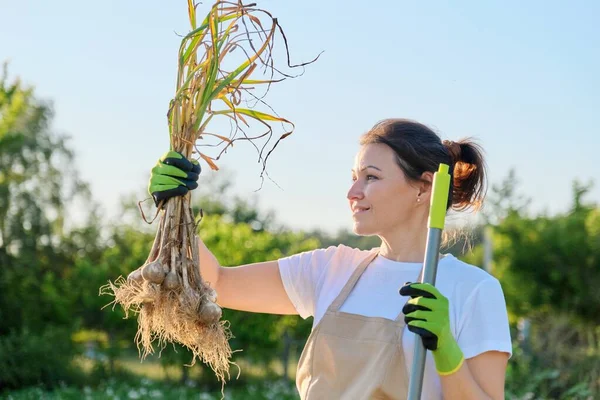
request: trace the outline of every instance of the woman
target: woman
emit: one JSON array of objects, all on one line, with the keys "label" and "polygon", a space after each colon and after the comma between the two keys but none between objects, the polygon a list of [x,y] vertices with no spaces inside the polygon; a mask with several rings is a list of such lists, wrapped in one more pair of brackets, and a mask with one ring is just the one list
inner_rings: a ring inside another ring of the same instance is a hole
[{"label": "woman", "polygon": [[[443,141],[425,125],[410,120],[396,119],[383,121],[362,136],[352,175],[353,181],[347,195],[354,222],[354,232],[359,235],[378,235],[382,246],[367,252],[342,245],[306,252],[277,260],[224,269],[201,241],[200,250],[201,273],[216,289],[221,307],[252,312],[280,314],[298,314],[303,318],[314,316],[313,328],[299,362],[297,374],[297,387],[302,399],[402,399],[406,397],[416,334],[428,348],[422,399],[504,399],[505,370],[512,351],[508,321],[503,292],[497,279],[480,269],[462,262],[450,254],[440,257],[436,285],[403,283],[418,281],[424,259],[432,179],[441,162],[450,165],[452,180],[447,209],[461,210],[480,207],[484,196],[485,168],[480,147],[467,140],[457,142]],[[195,186],[196,172],[187,160],[168,157],[154,169],[149,190],[157,202],[174,195],[184,194]],[[181,169],[169,169],[174,164]]]}]

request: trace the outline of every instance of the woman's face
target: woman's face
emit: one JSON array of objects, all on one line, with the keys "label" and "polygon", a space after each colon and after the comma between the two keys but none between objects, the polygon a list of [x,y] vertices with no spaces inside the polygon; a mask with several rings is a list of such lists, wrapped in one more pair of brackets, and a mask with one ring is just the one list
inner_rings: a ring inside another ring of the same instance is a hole
[{"label": "woman's face", "polygon": [[407,226],[410,219],[415,217],[414,209],[423,202],[424,198],[417,202],[419,191],[419,185],[410,184],[395,160],[395,152],[385,144],[367,144],[362,147],[356,157],[352,175],[353,183],[347,195],[354,222],[354,232],[359,235],[383,235],[403,226]]}]

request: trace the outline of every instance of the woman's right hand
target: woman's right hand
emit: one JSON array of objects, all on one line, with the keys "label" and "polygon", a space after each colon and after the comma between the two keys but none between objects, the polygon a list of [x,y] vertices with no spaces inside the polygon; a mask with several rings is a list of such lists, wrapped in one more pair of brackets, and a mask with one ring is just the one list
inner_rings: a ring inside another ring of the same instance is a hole
[{"label": "woman's right hand", "polygon": [[190,161],[184,157],[181,153],[173,151],[167,151],[158,161],[151,171],[151,175],[148,187],[148,191],[153,198],[156,206],[158,207],[172,197],[185,195],[189,191],[198,187],[197,181],[201,171],[200,164],[195,160]]},{"label": "woman's right hand", "polygon": [[[198,243],[199,249],[199,265],[201,276],[217,291],[217,302],[221,307],[252,312],[278,314],[298,314],[286,293],[279,271],[278,261],[270,261],[235,267],[222,267],[216,258],[199,237]],[[171,197],[184,195],[198,186],[197,182],[201,169],[197,161],[187,160],[181,153],[170,151],[162,156],[152,170],[148,190],[154,199],[156,206],[160,207]]]}]

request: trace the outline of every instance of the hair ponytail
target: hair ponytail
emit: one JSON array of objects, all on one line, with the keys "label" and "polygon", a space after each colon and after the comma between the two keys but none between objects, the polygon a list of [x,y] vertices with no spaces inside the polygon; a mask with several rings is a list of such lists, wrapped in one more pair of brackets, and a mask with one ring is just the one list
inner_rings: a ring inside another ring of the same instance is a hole
[{"label": "hair ponytail", "polygon": [[468,137],[457,142],[446,140],[442,142],[448,152],[451,160],[451,172],[452,178],[449,203],[449,207],[457,211],[461,211],[470,208],[477,210],[481,208],[486,192],[486,168],[483,156],[483,149],[475,142]]}]

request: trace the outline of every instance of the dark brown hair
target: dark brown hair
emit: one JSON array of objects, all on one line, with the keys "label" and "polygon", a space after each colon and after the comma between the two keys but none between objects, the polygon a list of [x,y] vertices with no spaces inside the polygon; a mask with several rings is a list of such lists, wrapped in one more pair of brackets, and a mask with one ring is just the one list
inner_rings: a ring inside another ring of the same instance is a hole
[{"label": "dark brown hair", "polygon": [[414,181],[422,181],[421,176],[424,172],[437,172],[440,163],[444,163],[450,166],[451,183],[447,208],[461,211],[470,208],[478,210],[482,205],[486,190],[486,167],[484,162],[482,148],[470,138],[465,138],[455,142],[446,140],[442,142],[439,136],[431,129],[425,125],[408,119],[387,119],[378,123],[368,132],[363,135],[360,140],[361,145],[380,143],[389,146],[396,154],[396,161],[408,179]]}]

